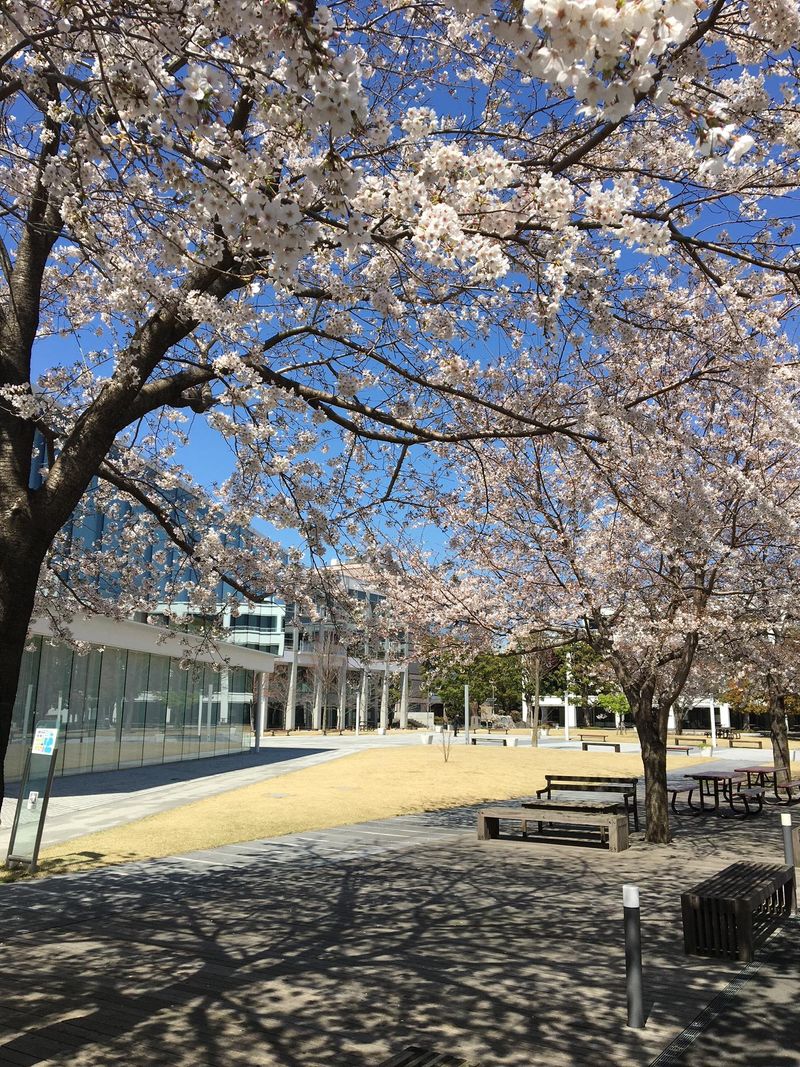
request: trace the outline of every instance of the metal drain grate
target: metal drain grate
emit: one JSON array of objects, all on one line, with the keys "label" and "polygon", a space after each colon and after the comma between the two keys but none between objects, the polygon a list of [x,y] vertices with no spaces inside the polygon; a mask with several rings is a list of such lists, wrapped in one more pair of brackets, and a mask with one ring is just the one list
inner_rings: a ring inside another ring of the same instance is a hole
[{"label": "metal drain grate", "polygon": [[475,1064],[470,1064],[462,1058],[446,1053],[439,1053],[434,1050],[421,1048],[417,1046],[409,1046],[405,1050],[382,1062],[378,1067],[479,1067]]}]

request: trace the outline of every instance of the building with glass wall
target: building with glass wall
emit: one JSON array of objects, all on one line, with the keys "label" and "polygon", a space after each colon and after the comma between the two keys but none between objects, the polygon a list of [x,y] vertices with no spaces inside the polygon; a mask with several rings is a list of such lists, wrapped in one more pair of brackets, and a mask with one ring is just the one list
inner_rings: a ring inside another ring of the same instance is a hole
[{"label": "building with glass wall", "polygon": [[69,627],[81,651],[54,640],[48,623],[35,621],[21,670],[5,767],[6,780],[20,779],[36,725],[59,725],[59,738],[56,774],[87,772],[230,754],[251,748],[255,676],[272,672],[274,659],[272,655],[224,642],[210,642],[143,623],[97,617],[74,620]]}]

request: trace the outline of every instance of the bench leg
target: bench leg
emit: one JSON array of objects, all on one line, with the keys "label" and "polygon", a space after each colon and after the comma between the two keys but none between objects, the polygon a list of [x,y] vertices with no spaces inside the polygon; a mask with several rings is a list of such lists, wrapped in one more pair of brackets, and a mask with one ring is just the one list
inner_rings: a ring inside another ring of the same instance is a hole
[{"label": "bench leg", "polygon": [[740,900],[734,902],[737,940],[738,960],[744,963],[749,963],[753,961],[754,953],[752,911],[747,901]]},{"label": "bench leg", "polygon": [[627,816],[621,816],[609,824],[608,829],[608,843],[609,851],[616,852],[625,850],[629,847],[628,824]]},{"label": "bench leg", "polygon": [[484,840],[497,839],[499,836],[499,818],[486,816],[479,813],[477,834],[479,840]]},{"label": "bench leg", "polygon": [[625,795],[624,800],[626,815],[628,818],[632,809],[633,816],[634,831],[639,833],[639,822],[637,801],[635,797],[631,798]]}]

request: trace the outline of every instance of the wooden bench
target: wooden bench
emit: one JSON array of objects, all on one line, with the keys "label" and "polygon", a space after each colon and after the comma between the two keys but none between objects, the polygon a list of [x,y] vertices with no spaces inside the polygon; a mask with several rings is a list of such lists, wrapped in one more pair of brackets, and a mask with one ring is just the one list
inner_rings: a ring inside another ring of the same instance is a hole
[{"label": "wooden bench", "polygon": [[588,751],[590,746],[609,748],[613,748],[614,751],[618,753],[621,751],[621,744],[618,742],[592,741],[582,741],[581,746],[583,751]]},{"label": "wooden bench", "polygon": [[596,739],[600,742],[604,742],[608,736],[606,733],[600,734],[580,732],[577,734],[580,741],[589,741]]},{"label": "wooden bench", "polygon": [[480,743],[499,744],[507,748],[507,737],[473,736],[470,739],[472,745],[476,745]]},{"label": "wooden bench", "polygon": [[795,908],[795,881],[793,867],[738,861],[681,895],[685,953],[689,955],[727,957],[749,964],[753,959],[755,950]]},{"label": "wooden bench", "polygon": [[667,783],[667,791],[671,796],[670,805],[677,815],[679,810],[675,807],[678,794],[686,794],[686,801],[691,809],[691,798],[692,794],[697,787],[697,783],[693,781],[685,781],[687,782]]},{"label": "wooden bench", "polygon": [[738,747],[751,747],[763,749],[763,739],[749,738],[735,738],[731,737],[726,739],[729,748]]},{"label": "wooden bench", "polygon": [[[773,787],[776,798],[784,803],[791,804],[800,801],[800,778],[784,779],[778,782],[776,774],[776,779]],[[784,792],[786,795],[785,799],[779,795]]]},{"label": "wooden bench", "polygon": [[600,828],[602,842],[607,842],[609,851],[618,852],[628,848],[628,815],[615,812],[601,813],[594,810],[583,810],[578,804],[570,806],[557,806],[548,813],[552,816],[546,820],[542,818],[542,809],[496,807],[481,810],[478,814],[477,835],[479,840],[492,840],[500,837],[499,828],[501,820],[517,822],[522,824],[523,834],[527,835],[527,824],[535,821],[540,827],[544,821],[557,825],[566,824]]},{"label": "wooden bench", "polygon": [[619,776],[618,777],[547,774],[545,778],[546,786],[536,791],[537,799],[545,795],[552,800],[552,792],[602,792],[622,794],[626,815],[633,815],[634,830],[639,831],[637,799],[638,778]]},{"label": "wooden bench", "polygon": [[674,752],[682,752],[688,756],[691,748],[697,746],[687,745],[667,745],[666,750],[667,753]]}]

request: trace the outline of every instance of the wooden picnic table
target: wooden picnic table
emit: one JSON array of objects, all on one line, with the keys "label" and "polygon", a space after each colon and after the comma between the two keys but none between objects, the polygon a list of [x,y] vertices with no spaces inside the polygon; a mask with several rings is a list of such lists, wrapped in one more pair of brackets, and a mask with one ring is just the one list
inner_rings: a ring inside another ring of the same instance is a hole
[{"label": "wooden picnic table", "polygon": [[[686,777],[697,781],[699,786],[700,804],[699,813],[711,812],[721,817],[744,816],[750,815],[749,800],[758,800],[758,811],[762,810],[764,787],[740,789],[745,780],[742,776],[737,777],[738,771],[731,771],[710,771],[690,773]],[[734,805],[734,797],[742,799],[744,809],[738,812]],[[721,800],[725,800],[730,811],[723,810]],[[706,804],[706,797],[713,798],[713,806]],[[740,788],[734,794],[734,782]]]},{"label": "wooden picnic table", "polygon": [[[800,779],[791,777],[791,769],[786,767],[776,768],[773,763],[769,765],[753,766],[739,769],[739,772],[747,776],[748,787],[751,783],[751,776],[756,776],[759,785],[765,788],[771,788],[777,801],[790,805],[800,801]],[[777,770],[782,774],[782,780],[778,781]],[[786,796],[781,796],[782,792]]]},{"label": "wooden picnic table", "polygon": [[735,768],[735,773],[746,775],[748,787],[753,784],[752,777],[754,776],[758,785],[765,786],[774,784],[776,769],[773,763],[770,765],[752,766],[739,768]]}]

